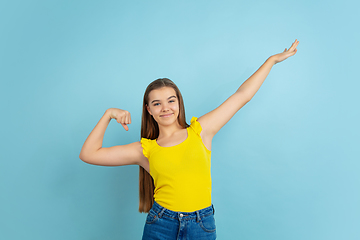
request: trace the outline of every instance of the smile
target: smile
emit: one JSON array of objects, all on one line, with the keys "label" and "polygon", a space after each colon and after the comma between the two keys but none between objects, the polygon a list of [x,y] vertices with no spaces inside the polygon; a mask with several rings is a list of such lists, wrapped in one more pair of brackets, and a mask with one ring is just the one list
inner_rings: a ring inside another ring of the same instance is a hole
[{"label": "smile", "polygon": [[160,115],[160,117],[171,117],[169,116],[173,115],[173,113],[169,113],[171,114]]}]

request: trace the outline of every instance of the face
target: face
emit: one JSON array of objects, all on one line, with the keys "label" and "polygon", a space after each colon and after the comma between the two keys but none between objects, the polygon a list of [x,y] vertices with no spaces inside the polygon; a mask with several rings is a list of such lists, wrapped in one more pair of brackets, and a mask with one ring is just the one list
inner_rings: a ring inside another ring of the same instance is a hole
[{"label": "face", "polygon": [[149,101],[147,107],[148,112],[152,115],[156,122],[160,125],[170,125],[177,121],[179,113],[179,101],[177,97],[176,93],[174,89],[170,87],[163,87],[158,89],[152,90],[149,94]]}]

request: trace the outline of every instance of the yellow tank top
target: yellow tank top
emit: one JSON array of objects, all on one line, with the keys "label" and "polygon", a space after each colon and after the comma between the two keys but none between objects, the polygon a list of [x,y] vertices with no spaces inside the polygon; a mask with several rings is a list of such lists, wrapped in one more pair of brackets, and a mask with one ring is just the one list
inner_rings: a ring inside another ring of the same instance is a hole
[{"label": "yellow tank top", "polygon": [[155,187],[154,194],[155,201],[164,207],[174,211],[191,212],[211,206],[211,175],[210,171],[211,163],[211,152],[204,145],[200,136],[202,130],[201,126],[196,117],[192,117],[190,127],[187,128],[188,138],[180,144],[170,147],[162,147],[157,144],[156,139],[153,140],[142,138],[141,141],[144,156],[148,158],[150,167],[150,174],[153,178]]}]

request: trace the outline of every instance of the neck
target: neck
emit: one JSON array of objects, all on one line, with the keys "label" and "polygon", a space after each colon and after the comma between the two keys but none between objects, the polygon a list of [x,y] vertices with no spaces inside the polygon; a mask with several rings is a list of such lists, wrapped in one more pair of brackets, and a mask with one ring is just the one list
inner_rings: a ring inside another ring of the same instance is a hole
[{"label": "neck", "polygon": [[173,123],[173,124],[165,126],[163,125],[159,125],[159,134],[158,138],[165,138],[171,136],[178,131],[184,129],[178,122],[179,121],[177,121]]}]

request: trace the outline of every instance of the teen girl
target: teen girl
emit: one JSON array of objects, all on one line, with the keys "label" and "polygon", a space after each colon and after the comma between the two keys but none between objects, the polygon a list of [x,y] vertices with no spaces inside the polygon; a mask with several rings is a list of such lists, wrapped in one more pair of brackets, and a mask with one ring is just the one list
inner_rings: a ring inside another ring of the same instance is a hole
[{"label": "teen girl", "polygon": [[140,172],[139,177],[140,197],[139,212],[148,212],[142,239],[216,239],[216,230],[214,216],[214,209],[211,199],[211,182],[210,169],[211,145],[214,135],[233,117],[235,113],[251,100],[262,84],[273,66],[298,52],[296,48],[299,43],[296,39],[289,49],[268,58],[265,62],[254,74],[241,85],[238,90],[216,109],[198,118],[193,117],[189,126],[186,122],[184,106],[182,96],[178,88],[171,80],[164,78],[153,81],[147,88],[144,95],[141,129],[141,141],[119,146],[107,148],[102,147],[103,137],[110,120],[115,118],[128,132],[128,126],[131,122],[131,117],[128,111],[115,108],[108,109],[85,141],[80,154],[80,159],[89,164],[108,166],[118,166],[134,164],[139,165]]}]

